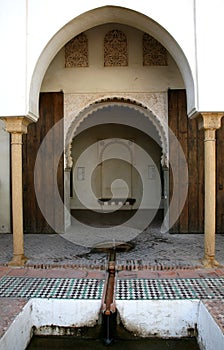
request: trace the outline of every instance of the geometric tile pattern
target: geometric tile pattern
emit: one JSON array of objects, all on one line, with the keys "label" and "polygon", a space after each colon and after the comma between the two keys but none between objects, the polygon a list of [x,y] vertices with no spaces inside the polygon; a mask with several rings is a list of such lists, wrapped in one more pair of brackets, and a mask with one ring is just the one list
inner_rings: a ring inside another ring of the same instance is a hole
[{"label": "geometric tile pattern", "polygon": [[47,298],[70,299],[101,299],[104,285],[104,281],[96,279],[86,279],[64,278],[42,278],[20,277],[5,276],[0,279],[0,297],[23,298]]},{"label": "geometric tile pattern", "polygon": [[220,299],[224,298],[224,278],[206,278],[202,279],[192,278],[179,278],[171,279],[121,279],[117,280],[116,293],[116,300],[165,300],[188,299]]},{"label": "geometric tile pattern", "polygon": [[[224,278],[182,278],[152,279],[118,279],[116,286],[116,300],[161,300],[192,299],[224,299]],[[46,298],[69,299],[101,299],[104,287],[104,280],[99,279],[71,278],[49,278],[21,277],[5,276],[0,279],[0,297],[15,298]]]}]

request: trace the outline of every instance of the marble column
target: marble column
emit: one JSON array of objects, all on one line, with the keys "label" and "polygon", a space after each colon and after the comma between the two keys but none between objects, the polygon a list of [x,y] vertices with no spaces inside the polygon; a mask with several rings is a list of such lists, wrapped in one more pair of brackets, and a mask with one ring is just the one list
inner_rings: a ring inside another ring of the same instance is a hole
[{"label": "marble column", "polygon": [[27,125],[31,122],[28,118],[24,117],[7,117],[3,119],[5,120],[6,129],[11,135],[11,178],[12,186],[11,190],[12,202],[12,217],[13,239],[13,257],[9,265],[19,266],[24,265],[27,259],[24,254],[24,248],[23,225],[23,198],[22,175],[22,135],[27,132]]},{"label": "marble column", "polygon": [[203,262],[205,267],[213,267],[219,265],[215,258],[215,243],[216,221],[216,130],[221,127],[221,119],[224,113],[207,112],[203,112],[199,121],[199,128],[204,130],[204,184],[205,188],[204,211],[204,257]]}]

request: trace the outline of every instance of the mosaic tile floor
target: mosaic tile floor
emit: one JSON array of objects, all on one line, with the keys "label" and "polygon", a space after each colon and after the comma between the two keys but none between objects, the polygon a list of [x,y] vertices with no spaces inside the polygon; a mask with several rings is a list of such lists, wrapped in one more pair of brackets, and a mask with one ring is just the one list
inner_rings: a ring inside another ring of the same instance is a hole
[{"label": "mosaic tile floor", "polygon": [[[219,278],[206,278],[202,279],[196,278],[154,279],[118,279],[116,289],[116,300],[164,300],[187,299],[224,299],[224,277]],[[0,279],[0,297],[15,298],[46,298],[69,299],[101,299],[104,286],[104,280],[99,279],[73,278],[46,278],[5,276]]]},{"label": "mosaic tile floor", "polygon": [[140,299],[147,300],[159,300],[192,299],[220,299],[224,298],[224,278],[211,278],[199,279],[187,278],[185,279],[123,279],[117,280],[116,297],[117,300],[136,300]]},{"label": "mosaic tile floor", "polygon": [[0,279],[0,297],[17,298],[47,298],[70,299],[101,299],[102,297],[104,282],[103,280],[93,279],[85,279],[63,278],[34,278],[5,276]]}]

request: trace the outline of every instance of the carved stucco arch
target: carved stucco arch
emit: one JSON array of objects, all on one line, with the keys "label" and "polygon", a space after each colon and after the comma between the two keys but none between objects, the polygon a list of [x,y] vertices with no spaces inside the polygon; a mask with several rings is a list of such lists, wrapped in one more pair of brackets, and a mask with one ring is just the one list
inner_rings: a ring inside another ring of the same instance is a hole
[{"label": "carved stucco arch", "polygon": [[109,106],[124,106],[134,110],[138,112],[141,116],[152,123],[156,130],[161,144],[162,151],[162,155],[161,162],[162,166],[168,167],[168,128],[167,124],[163,121],[154,113],[146,106],[140,102],[132,99],[124,98],[113,98],[109,97],[94,101],[80,111],[78,115],[74,115],[71,119],[65,137],[65,169],[71,168],[73,164],[72,157],[72,144],[73,140],[77,133],[79,126],[88,118],[94,113],[105,108],[105,109]]}]

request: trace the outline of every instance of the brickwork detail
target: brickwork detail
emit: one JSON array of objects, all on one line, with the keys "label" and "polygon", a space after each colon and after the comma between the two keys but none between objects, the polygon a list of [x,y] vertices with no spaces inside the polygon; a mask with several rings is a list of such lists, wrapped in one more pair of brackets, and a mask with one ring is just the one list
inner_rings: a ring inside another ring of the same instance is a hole
[{"label": "brickwork detail", "polygon": [[82,33],[71,40],[65,45],[65,67],[67,68],[80,67],[88,67],[88,40],[86,35]]},{"label": "brickwork detail", "polygon": [[109,32],[105,35],[104,42],[104,66],[127,66],[128,64],[127,42],[127,40],[126,36],[122,31],[118,30],[113,30]]},{"label": "brickwork detail", "polygon": [[151,36],[146,33],[143,36],[143,66],[166,66],[168,65],[167,54],[167,50],[155,39]]}]

